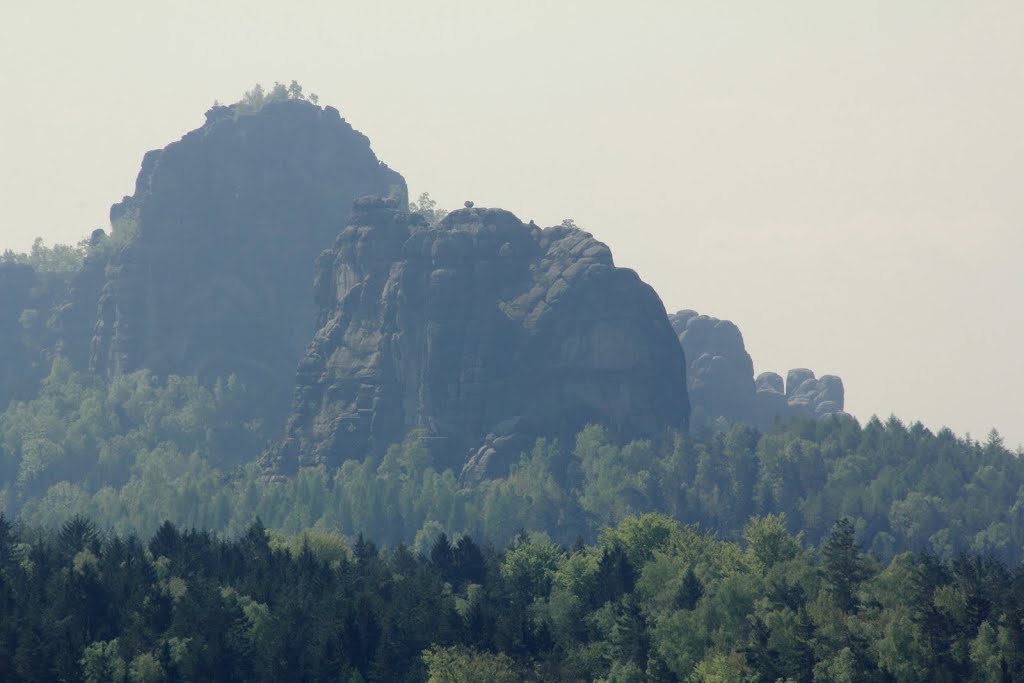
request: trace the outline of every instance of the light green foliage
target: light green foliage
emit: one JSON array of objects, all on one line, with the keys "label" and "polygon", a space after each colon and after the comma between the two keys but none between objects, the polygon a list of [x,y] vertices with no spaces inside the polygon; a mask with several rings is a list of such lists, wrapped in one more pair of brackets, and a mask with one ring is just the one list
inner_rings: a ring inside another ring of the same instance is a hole
[{"label": "light green foliage", "polygon": [[858,683],[857,668],[853,653],[850,648],[846,647],[815,665],[813,673],[815,683]]},{"label": "light green foliage", "polygon": [[646,683],[647,679],[643,670],[635,662],[627,662],[613,661],[610,672],[606,678],[598,679],[594,683]]},{"label": "light green foliage", "polygon": [[128,680],[132,683],[159,683],[164,680],[164,672],[158,660],[151,653],[142,653],[133,658],[130,666]]},{"label": "light green foliage", "polygon": [[743,537],[747,544],[747,558],[753,568],[763,574],[780,563],[791,560],[797,556],[801,549],[799,539],[791,536],[786,529],[784,512],[779,514],[752,518],[744,529]]},{"label": "light green foliage", "polygon": [[302,87],[297,81],[293,80],[288,86],[277,82],[267,91],[258,83],[250,90],[246,91],[240,100],[234,105],[237,111],[244,113],[256,113],[267,104],[278,101],[295,100],[308,101],[314,104],[318,103],[319,99],[317,95],[313,93],[305,94]]},{"label": "light green foliage", "polygon": [[609,547],[619,544],[623,547],[630,562],[636,567],[640,567],[650,558],[656,550],[662,550],[674,543],[680,543],[680,535],[685,533],[679,523],[663,515],[651,513],[637,517],[629,517],[622,520],[616,527],[602,529],[599,539],[602,546]]},{"label": "light green foliage", "polygon": [[418,213],[426,220],[429,225],[434,226],[438,225],[448,214],[448,210],[437,207],[437,202],[430,197],[429,193],[423,191],[418,199],[410,202],[409,207],[410,213]]},{"label": "light green foliage", "polygon": [[977,636],[971,642],[969,648],[971,662],[974,668],[974,674],[971,680],[980,683],[1001,683],[1005,680],[1002,669],[1004,661],[1012,660],[1013,652],[1012,637],[1007,629],[1002,626],[996,628],[986,620],[979,628]]},{"label": "light green foliage", "polygon": [[48,275],[68,275],[78,271],[81,267],[85,256],[88,251],[88,240],[84,240],[73,246],[61,244],[55,244],[51,247],[47,247],[41,237],[37,237],[34,241],[29,253],[17,253],[10,250],[4,251],[0,258],[0,262],[19,263],[32,266],[38,273]]},{"label": "light green foliage", "polygon": [[468,531],[504,543],[510,542],[521,530],[559,532],[559,541],[571,542],[574,537],[587,531],[581,524],[573,496],[558,482],[552,465],[559,449],[558,443],[542,439],[537,441],[531,453],[522,457],[505,478],[485,481],[469,493],[475,514],[469,514],[466,521],[477,522]]},{"label": "light green foliage", "polygon": [[889,673],[897,680],[910,683],[930,680],[927,665],[928,650],[924,635],[918,625],[913,622],[905,606],[885,611],[885,620],[878,624],[871,643],[871,648],[880,668]]},{"label": "light green foliage", "polygon": [[[292,535],[311,527],[350,537],[363,533],[386,545],[416,542],[421,550],[441,531],[508,543],[523,531],[548,533],[553,541],[568,547],[578,538],[593,542],[601,529],[635,516],[656,512],[663,520],[642,516],[648,534],[664,534],[668,519],[715,530],[723,540],[746,540],[745,562],[767,577],[773,566],[786,564],[802,542],[822,547],[837,517],[848,515],[864,547],[886,560],[907,549],[925,547],[945,558],[966,549],[1014,560],[1024,558],[1024,461],[992,439],[985,445],[892,420],[859,426],[850,418],[788,423],[761,437],[742,426],[727,427],[700,440],[681,434],[623,444],[614,442],[606,429],[595,425],[580,431],[569,454],[558,442],[541,440],[504,476],[463,487],[452,470],[439,471],[424,447],[414,440],[393,446],[381,457],[344,461],[338,468],[304,468],[287,481],[266,481],[254,461],[270,437],[251,416],[254,399],[232,378],[206,388],[192,378],[170,377],[161,381],[142,371],[109,382],[72,369],[58,358],[35,400],[12,404],[0,417],[0,498],[4,511],[30,521],[57,526],[73,514],[86,514],[108,528],[148,533],[165,520],[238,534],[259,514],[270,528]],[[620,539],[634,563],[660,542],[656,539]],[[681,560],[689,539],[681,526],[668,536]],[[711,567],[693,567],[702,581],[715,581]]]},{"label": "light green foliage", "polygon": [[514,661],[506,655],[482,652],[469,648],[458,646],[456,647],[435,647],[423,653],[423,660],[428,669],[428,683],[519,683],[526,680],[518,671]]},{"label": "light green foliage", "polygon": [[742,657],[737,653],[728,654],[715,652],[710,654],[697,665],[693,679],[702,683],[733,683],[746,680],[752,673]]},{"label": "light green foliage", "polygon": [[124,660],[120,655],[118,641],[116,639],[109,641],[101,641],[95,642],[86,647],[80,660],[82,677],[87,683],[115,683],[125,681],[127,674],[127,667]]},{"label": "light green foliage", "polygon": [[201,387],[196,380],[171,377],[161,383],[145,371],[127,375],[106,386],[96,378],[72,371],[65,361],[57,359],[36,400],[13,404],[0,417],[0,468],[14,474],[16,496],[7,498],[7,513],[20,510],[25,518],[55,525],[75,513],[85,513],[119,529],[153,528],[166,518],[222,528],[228,521],[229,510],[222,509],[228,492],[214,470],[254,458],[264,444],[263,436],[245,424],[248,398],[239,383],[231,378],[210,389]]},{"label": "light green foliage", "polygon": [[425,556],[429,554],[431,549],[438,538],[443,534],[447,533],[444,527],[438,521],[431,519],[427,519],[424,523],[418,532],[417,532],[412,545],[412,549],[416,552]]},{"label": "light green foliage", "polygon": [[130,241],[138,234],[140,227],[139,211],[137,206],[131,206],[111,222],[111,233],[109,239],[101,240],[95,247],[109,254],[118,246],[125,244]]},{"label": "light green foliage", "polygon": [[505,560],[501,566],[501,572],[504,577],[525,594],[537,597],[548,597],[555,574],[564,556],[563,551],[545,537],[536,535],[513,546],[505,556]]},{"label": "light green foliage", "polygon": [[636,441],[621,447],[611,443],[606,430],[596,424],[585,428],[577,437],[574,453],[584,477],[584,485],[580,497],[580,506],[586,511],[594,515],[603,524],[613,524],[631,515],[653,510],[650,500],[656,477],[652,472],[656,459],[651,443],[647,441]]},{"label": "light green foliage", "polygon": [[287,536],[278,532],[271,532],[269,542],[271,548],[285,550],[294,557],[298,557],[305,549],[309,550],[314,556],[328,565],[336,568],[352,560],[352,554],[347,542],[343,537],[336,533],[315,528],[307,528],[292,536]]}]

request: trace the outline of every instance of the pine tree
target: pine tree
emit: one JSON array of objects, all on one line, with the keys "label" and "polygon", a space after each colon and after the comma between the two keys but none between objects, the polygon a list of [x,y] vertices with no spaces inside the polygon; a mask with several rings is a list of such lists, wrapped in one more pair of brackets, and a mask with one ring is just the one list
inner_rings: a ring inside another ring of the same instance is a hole
[{"label": "pine tree", "polygon": [[851,612],[856,609],[858,602],[856,593],[859,586],[868,576],[865,560],[860,551],[860,546],[856,541],[854,528],[851,521],[844,517],[835,524],[822,550],[824,574],[831,588],[833,597],[838,607],[847,612]]},{"label": "pine tree", "polygon": [[698,579],[693,571],[691,566],[687,571],[675,599],[675,605],[677,609],[691,610],[695,608],[698,602],[704,593],[704,588],[702,582]]}]

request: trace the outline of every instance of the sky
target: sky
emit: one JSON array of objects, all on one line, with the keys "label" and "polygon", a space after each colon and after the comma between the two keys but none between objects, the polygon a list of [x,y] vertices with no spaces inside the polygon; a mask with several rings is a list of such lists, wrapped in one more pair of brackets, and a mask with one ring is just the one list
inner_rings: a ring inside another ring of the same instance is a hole
[{"label": "sky", "polygon": [[708,1],[606,0],[238,2],[52,1],[2,3],[0,19],[0,249],[25,250],[36,236],[70,244],[107,223],[109,206],[131,191],[144,151],[164,146],[200,124],[213,101],[232,102],[255,83],[297,80],[369,137],[378,156],[405,176],[413,195],[426,191],[442,206],[499,206],[546,226],[570,217],[611,247],[618,265],[633,268],[659,292],[669,312],[689,308],[738,323],[758,373],[804,367],[844,378],[848,411],[864,421],[874,414],[967,433],[982,441],[994,426],[1012,448],[1024,442],[1023,274],[1024,230],[1024,2],[994,0]]}]

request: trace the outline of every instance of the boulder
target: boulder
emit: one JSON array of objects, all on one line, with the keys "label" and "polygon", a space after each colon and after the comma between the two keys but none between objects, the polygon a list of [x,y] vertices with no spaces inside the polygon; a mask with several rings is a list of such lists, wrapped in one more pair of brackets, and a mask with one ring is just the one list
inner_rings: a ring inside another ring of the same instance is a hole
[{"label": "boulder", "polygon": [[755,384],[757,392],[769,392],[776,393],[780,395],[784,395],[784,380],[778,373],[772,372],[763,372],[756,377]]}]

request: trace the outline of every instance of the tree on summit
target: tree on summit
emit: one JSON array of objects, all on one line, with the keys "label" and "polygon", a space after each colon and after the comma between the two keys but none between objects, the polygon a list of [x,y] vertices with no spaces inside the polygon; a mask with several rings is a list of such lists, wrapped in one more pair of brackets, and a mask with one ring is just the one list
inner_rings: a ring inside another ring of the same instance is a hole
[{"label": "tree on summit", "polygon": [[250,113],[258,112],[268,103],[290,100],[307,101],[313,104],[317,104],[319,100],[318,96],[313,93],[305,94],[301,85],[296,80],[292,80],[288,86],[276,81],[269,91],[265,90],[262,85],[258,83],[251,89],[245,92],[239,101],[234,104],[239,110]]}]

